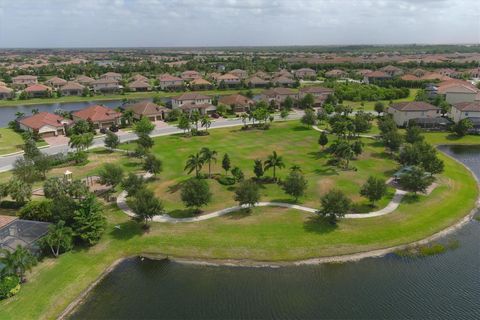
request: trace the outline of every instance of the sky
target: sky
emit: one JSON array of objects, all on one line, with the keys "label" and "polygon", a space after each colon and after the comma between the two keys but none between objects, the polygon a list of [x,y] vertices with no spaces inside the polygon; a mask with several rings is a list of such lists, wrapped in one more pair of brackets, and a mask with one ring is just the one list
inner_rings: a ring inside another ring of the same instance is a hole
[{"label": "sky", "polygon": [[44,48],[57,47],[162,47],[193,46],[251,46],[306,45],[372,44],[399,44],[422,43],[426,44],[465,43],[480,43],[480,0],[39,0],[0,0],[0,47]]}]

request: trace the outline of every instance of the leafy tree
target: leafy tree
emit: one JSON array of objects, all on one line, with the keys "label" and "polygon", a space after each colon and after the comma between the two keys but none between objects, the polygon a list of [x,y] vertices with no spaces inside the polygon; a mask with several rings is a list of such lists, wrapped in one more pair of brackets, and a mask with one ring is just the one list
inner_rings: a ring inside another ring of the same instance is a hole
[{"label": "leafy tree", "polygon": [[112,163],[105,163],[102,168],[99,172],[99,178],[100,176],[99,182],[104,185],[111,186],[114,188],[119,184],[122,182],[124,176],[124,172],[123,168],[119,165]]},{"label": "leafy tree", "polygon": [[344,168],[348,169],[350,160],[354,157],[354,152],[351,145],[345,140],[336,140],[332,145],[330,149],[330,151],[340,163],[345,163],[345,164]]},{"label": "leafy tree", "polygon": [[138,122],[136,122],[133,128],[133,130],[140,138],[140,135],[149,135],[155,129],[155,125],[146,117],[142,117]]},{"label": "leafy tree", "polygon": [[76,180],[70,181],[56,177],[53,177],[46,180],[43,185],[43,189],[45,197],[49,199],[62,199],[66,197],[71,198],[77,199],[86,197],[90,193],[88,188],[81,180]]},{"label": "leafy tree", "polygon": [[388,115],[378,119],[378,126],[382,136],[392,131],[397,131],[397,126],[392,117]]},{"label": "leafy tree", "polygon": [[73,230],[69,227],[65,226],[65,222],[60,220],[57,224],[51,225],[49,227],[48,233],[40,240],[40,244],[43,248],[50,249],[51,253],[57,258],[61,252],[65,252],[70,251],[73,247]]},{"label": "leafy tree", "polygon": [[384,180],[373,176],[370,176],[366,182],[362,187],[360,191],[360,195],[367,198],[374,206],[375,201],[377,201],[381,199],[386,193],[387,192],[387,188]]},{"label": "leafy tree", "polygon": [[276,180],[276,168],[280,169],[285,167],[285,163],[283,162],[283,158],[276,153],[276,151],[272,151],[274,152],[266,158],[268,159],[264,161],[264,170],[266,171],[270,169],[271,167],[273,170],[273,179]]},{"label": "leafy tree", "polygon": [[315,125],[316,120],[316,116],[313,110],[311,109],[306,109],[304,114],[301,119],[301,123],[309,127]]},{"label": "leafy tree", "polygon": [[412,144],[418,142],[420,142],[424,140],[424,136],[422,134],[422,129],[419,127],[415,125],[413,125],[407,127],[405,135],[405,141]]},{"label": "leafy tree", "polygon": [[204,160],[202,156],[198,153],[189,156],[186,163],[184,170],[185,171],[189,174],[194,171],[195,171],[195,175],[198,179],[199,173],[202,168],[204,164]]},{"label": "leafy tree", "polygon": [[7,190],[8,188],[8,193],[12,199],[20,205],[24,205],[26,202],[30,200],[32,193],[32,185],[25,182],[19,179],[12,178],[9,182],[8,185]]},{"label": "leafy tree", "polygon": [[31,160],[32,160],[41,154],[40,150],[38,149],[36,145],[36,141],[32,138],[27,138],[22,148],[24,152],[24,158]]},{"label": "leafy tree", "polygon": [[309,93],[308,93],[301,99],[300,104],[303,109],[308,109],[313,107],[315,103],[315,99],[313,95]]},{"label": "leafy tree", "polygon": [[24,247],[18,245],[15,251],[11,252],[5,249],[1,249],[0,260],[0,264],[3,264],[3,269],[1,270],[3,275],[18,275],[23,282],[24,280],[24,276],[26,271],[30,270],[37,263],[37,259]]},{"label": "leafy tree", "polygon": [[154,144],[154,140],[148,135],[143,133],[140,133],[138,136],[138,140],[137,138],[136,143],[147,151],[152,148]]},{"label": "leafy tree", "polygon": [[377,102],[376,102],[374,106],[374,110],[378,113],[378,116],[385,111],[385,106],[383,102],[379,101]]},{"label": "leafy tree", "polygon": [[362,155],[363,149],[363,143],[359,140],[355,141],[354,141],[351,146],[352,150],[356,157],[358,157],[361,153]]},{"label": "leafy tree", "polygon": [[287,177],[283,183],[283,188],[285,192],[286,193],[294,197],[296,202],[297,202],[299,197],[303,196],[307,188],[308,183],[301,171],[297,170],[292,170]]},{"label": "leafy tree", "polygon": [[402,187],[408,190],[417,194],[417,192],[425,192],[428,187],[430,186],[433,181],[433,176],[428,176],[422,168],[417,166],[413,166],[410,171],[400,176],[400,180],[399,182]]},{"label": "leafy tree", "polygon": [[327,132],[322,131],[319,138],[318,142],[322,147],[322,149],[324,149],[326,145],[327,145],[329,141],[328,142],[328,137],[326,133]]},{"label": "leafy tree", "polygon": [[88,195],[86,198],[82,199],[78,202],[77,208],[74,212],[72,229],[74,230],[74,236],[80,241],[90,246],[96,244],[100,239],[106,227],[106,220],[102,213],[102,207],[94,195]]},{"label": "leafy tree", "polygon": [[144,188],[145,184],[145,182],[143,176],[139,175],[137,175],[131,172],[128,175],[122,182],[121,185],[123,189],[127,192],[128,196],[132,196],[138,191]]},{"label": "leafy tree", "polygon": [[459,122],[452,126],[453,131],[454,131],[457,136],[461,137],[465,136],[468,132],[469,130],[473,128],[473,124],[471,120],[467,118],[460,120]]},{"label": "leafy tree", "polygon": [[201,120],[201,116],[199,112],[195,110],[190,113],[190,119],[191,123],[195,125],[195,131],[198,132],[198,126]]},{"label": "leafy tree", "polygon": [[358,111],[353,118],[352,122],[356,133],[361,133],[368,132],[371,128],[372,127],[371,122],[373,120],[371,114],[362,111]]},{"label": "leafy tree", "polygon": [[191,125],[190,120],[186,114],[183,114],[179,117],[178,128],[184,131],[184,134],[190,130],[191,129]]},{"label": "leafy tree", "polygon": [[320,214],[328,219],[330,223],[335,224],[339,218],[343,217],[350,210],[351,206],[351,201],[342,191],[334,189],[325,194],[321,199],[321,208],[319,211]]},{"label": "leafy tree", "polygon": [[286,120],[287,119],[289,115],[289,111],[288,110],[284,108],[284,109],[281,110],[280,115],[280,116],[282,120]]},{"label": "leafy tree", "polygon": [[145,158],[144,163],[142,168],[147,172],[156,175],[162,171],[162,161],[154,155],[152,154],[147,154]]},{"label": "leafy tree", "polygon": [[222,160],[222,167],[225,171],[226,175],[227,175],[231,167],[231,162],[228,154],[226,153],[225,153]]},{"label": "leafy tree", "polygon": [[105,147],[110,149],[111,150],[115,149],[119,146],[120,142],[118,135],[110,131],[108,131],[107,130],[105,140],[104,138]]},{"label": "leafy tree", "polygon": [[422,165],[423,168],[432,175],[442,173],[444,170],[444,162],[436,156],[434,158],[426,159],[426,160]]},{"label": "leafy tree", "polygon": [[90,133],[92,132],[92,128],[88,122],[84,120],[79,120],[75,122],[75,124],[71,127],[70,131],[72,135],[81,135],[86,133]]},{"label": "leafy tree", "polygon": [[399,134],[397,130],[393,130],[384,134],[382,138],[383,140],[384,145],[392,152],[398,151],[402,143],[402,137],[400,133]]},{"label": "leafy tree", "polygon": [[53,206],[53,202],[50,200],[44,200],[40,201],[31,201],[21,208],[19,212],[20,219],[34,220],[36,221],[51,222],[53,221],[52,210]]},{"label": "leafy tree", "polygon": [[239,205],[244,206],[242,205],[247,205],[249,209],[259,202],[261,197],[258,185],[251,180],[246,180],[241,183],[238,186],[235,190],[234,200],[239,202]]},{"label": "leafy tree", "polygon": [[86,133],[82,134],[75,134],[70,136],[69,145],[72,148],[76,148],[77,152],[84,151],[90,147],[92,145],[94,136],[93,133]]},{"label": "leafy tree", "polygon": [[254,169],[253,169],[255,176],[259,179],[264,175],[263,164],[263,163],[260,159],[256,159],[255,161],[254,159]]},{"label": "leafy tree", "polygon": [[204,115],[201,119],[201,126],[204,127],[205,127],[205,131],[209,132],[208,131],[208,130],[210,127],[212,123],[212,122],[208,115]]},{"label": "leafy tree", "polygon": [[293,99],[289,96],[287,96],[283,102],[283,106],[285,110],[290,111],[293,107],[294,103]]},{"label": "leafy tree", "polygon": [[45,179],[46,177],[47,172],[51,170],[53,166],[53,162],[51,156],[45,154],[41,154],[34,158],[34,168],[36,169],[37,173],[37,174],[41,179]]},{"label": "leafy tree", "polygon": [[209,179],[211,176],[211,161],[216,162],[217,158],[216,159],[217,152],[206,147],[203,147],[200,151],[200,155],[202,159],[202,161],[208,163],[208,173]]},{"label": "leafy tree", "polygon": [[156,198],[154,194],[151,190],[145,188],[141,188],[135,192],[133,198],[129,202],[129,206],[139,219],[141,219],[146,226],[148,224],[148,220],[150,220],[157,215],[161,215],[165,213],[164,207],[161,201]]},{"label": "leafy tree", "polygon": [[24,158],[18,158],[14,163],[12,171],[14,177],[26,183],[32,183],[36,181],[39,177],[39,175],[32,160],[28,160]]},{"label": "leafy tree", "polygon": [[244,180],[244,174],[242,170],[238,167],[234,167],[231,171],[233,178],[234,176],[235,181],[239,182]]},{"label": "leafy tree", "polygon": [[181,194],[181,198],[184,203],[187,207],[195,208],[196,211],[199,211],[199,208],[203,206],[208,204],[211,200],[212,195],[208,183],[204,180],[196,178],[192,178],[187,180],[182,187]]}]

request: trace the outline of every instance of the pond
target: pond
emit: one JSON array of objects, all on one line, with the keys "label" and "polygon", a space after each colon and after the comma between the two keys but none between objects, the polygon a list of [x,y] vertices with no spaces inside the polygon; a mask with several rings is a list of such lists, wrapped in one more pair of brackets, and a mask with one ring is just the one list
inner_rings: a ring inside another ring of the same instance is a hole
[{"label": "pond", "polygon": [[[247,318],[270,319],[286,318],[307,319],[381,318],[454,319],[480,319],[480,222],[474,220],[441,241],[448,243],[457,242],[459,247],[434,256],[411,258],[391,254],[381,258],[372,258],[350,263],[310,266],[271,268],[225,267],[191,265],[165,261],[155,261],[138,258],[127,259],[121,263],[95,287],[82,305],[71,315],[71,319],[140,319],[144,318],[167,319],[243,319]],[[467,164],[476,174],[480,175],[480,147],[441,147],[441,149]]]}]

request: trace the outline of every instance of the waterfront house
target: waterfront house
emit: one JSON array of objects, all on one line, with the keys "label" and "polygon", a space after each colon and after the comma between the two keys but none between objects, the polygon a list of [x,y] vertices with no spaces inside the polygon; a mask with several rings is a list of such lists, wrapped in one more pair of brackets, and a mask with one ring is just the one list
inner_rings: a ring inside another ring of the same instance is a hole
[{"label": "waterfront house", "polygon": [[38,83],[37,77],[32,75],[20,75],[12,78],[12,82],[14,86],[24,87]]},{"label": "waterfront house", "polygon": [[241,81],[238,77],[232,74],[228,73],[216,77],[217,86],[218,85],[223,82],[225,85],[229,86],[233,86],[240,85]]},{"label": "waterfront house", "polygon": [[196,78],[198,79],[193,79],[190,83],[190,88],[193,90],[202,90],[208,89],[212,87],[212,84],[208,81],[202,78]]},{"label": "waterfront house", "polygon": [[264,87],[268,86],[269,82],[269,81],[263,79],[257,76],[252,76],[252,77],[246,80],[247,85],[252,88],[259,87]]},{"label": "waterfront house", "polygon": [[84,75],[81,75],[77,77],[76,81],[82,85],[89,87],[95,82],[95,79],[92,78]]},{"label": "waterfront house", "polygon": [[140,91],[147,91],[151,90],[151,88],[150,84],[146,81],[139,79],[140,80],[136,80],[128,84],[128,88],[133,91],[139,92]]},{"label": "waterfront house", "polygon": [[67,96],[78,96],[82,95],[85,88],[85,86],[77,82],[71,81],[69,81],[59,89],[59,91],[62,95]]},{"label": "waterfront house", "polygon": [[171,104],[172,102],[172,108],[175,109],[187,104],[209,104],[213,103],[211,97],[201,94],[193,92],[188,92],[175,97],[172,97]]},{"label": "waterfront house", "polygon": [[40,98],[47,97],[51,95],[52,89],[46,85],[40,84],[29,85],[26,89],[24,89],[25,94],[30,98]]},{"label": "waterfront house", "polygon": [[72,121],[64,118],[55,114],[50,113],[46,112],[41,112],[30,116],[24,117],[18,120],[19,125],[22,130],[29,131],[37,134],[41,137],[51,137],[59,135],[66,135],[66,127],[70,125]]},{"label": "waterfront house", "polygon": [[190,81],[201,77],[200,73],[199,73],[196,71],[192,70],[188,70],[181,73],[181,78],[185,81]]},{"label": "waterfront house", "polygon": [[178,107],[178,108],[184,112],[189,113],[191,113],[195,111],[200,113],[202,115],[214,113],[216,110],[216,106],[215,106],[210,103],[202,103],[198,104],[192,103],[185,103]]},{"label": "waterfront house", "polygon": [[457,123],[461,120],[465,119],[466,118],[473,118],[480,119],[480,101],[474,101],[472,102],[462,102],[453,104],[450,112],[450,116],[455,123]]},{"label": "waterfront house", "polygon": [[184,80],[181,78],[173,76],[169,74],[163,74],[158,77],[159,83],[161,90],[172,89],[181,89],[184,85]]},{"label": "waterfront house", "polygon": [[165,107],[161,106],[149,101],[142,101],[137,103],[127,106],[126,110],[130,110],[134,113],[134,118],[138,120],[143,117],[147,117],[151,121],[156,121],[165,120],[166,116],[171,110]]},{"label": "waterfront house", "polygon": [[14,90],[3,85],[0,85],[0,99],[10,99],[14,98],[15,94]]},{"label": "waterfront house", "polygon": [[248,111],[255,103],[254,101],[242,95],[238,94],[234,94],[232,95],[222,96],[218,99],[218,103],[223,105],[230,106],[235,113],[242,113]]},{"label": "waterfront house", "polygon": [[113,125],[118,125],[120,122],[121,114],[107,107],[99,105],[93,105],[86,108],[72,113],[73,120],[76,121],[83,120],[87,121],[91,121],[97,129],[107,128]]},{"label": "waterfront house", "polygon": [[45,84],[54,88],[57,89],[66,84],[67,82],[66,80],[55,76],[45,81]]},{"label": "waterfront house", "polygon": [[406,102],[394,103],[388,108],[387,112],[393,116],[393,119],[397,125],[402,127],[407,126],[411,120],[415,121],[417,119],[436,118],[440,117],[441,113],[439,108],[431,104],[421,101],[412,101],[410,102]]},{"label": "waterfront house", "polygon": [[299,79],[309,79],[316,78],[316,71],[310,68],[300,68],[302,69],[295,70],[294,73],[295,77]]},{"label": "waterfront house", "polygon": [[120,88],[119,82],[117,80],[109,79],[97,79],[99,80],[95,80],[92,84],[92,87],[95,92],[108,93],[115,92],[119,90]]}]

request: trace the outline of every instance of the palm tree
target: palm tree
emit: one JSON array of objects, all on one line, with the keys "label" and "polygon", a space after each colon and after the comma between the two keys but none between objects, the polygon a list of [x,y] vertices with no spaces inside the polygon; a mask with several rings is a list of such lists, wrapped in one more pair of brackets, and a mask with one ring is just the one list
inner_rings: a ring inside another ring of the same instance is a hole
[{"label": "palm tree", "polygon": [[273,168],[273,177],[275,181],[276,179],[276,170],[277,166],[279,169],[285,167],[282,157],[277,155],[276,150],[275,152],[274,150],[272,154],[268,156],[267,160],[265,160],[264,165],[264,169],[267,170],[271,168]]},{"label": "palm tree", "polygon": [[301,167],[298,165],[294,165],[290,167],[290,169],[291,171],[302,172]]},{"label": "palm tree", "polygon": [[18,119],[24,117],[25,115],[25,113],[18,111],[20,112],[16,112],[15,115],[15,117]]},{"label": "palm tree", "polygon": [[204,163],[204,160],[202,156],[198,153],[189,156],[186,163],[184,170],[188,170],[188,174],[195,170],[196,175],[197,179],[199,176],[199,172],[202,168]]},{"label": "palm tree", "polygon": [[249,118],[248,114],[244,113],[242,113],[241,117],[244,127],[248,126],[247,125],[247,121]]},{"label": "palm tree", "polygon": [[205,127],[205,131],[208,132],[208,128],[210,127],[212,122],[208,116],[206,115],[204,115],[201,120],[201,126],[204,127]]},{"label": "palm tree", "polygon": [[208,166],[209,178],[211,177],[211,163],[212,161],[216,162],[217,159],[216,158],[217,152],[208,148],[205,147],[201,149],[200,153],[201,157],[204,162],[208,162]]},{"label": "palm tree", "polygon": [[76,148],[78,150],[76,151],[81,151],[85,150],[92,145],[94,137],[92,133],[87,133],[83,134],[73,135],[70,138],[69,142],[69,146],[72,148]]},{"label": "palm tree", "polygon": [[18,245],[15,251],[11,252],[7,250],[2,250],[3,255],[0,259],[0,263],[4,264],[4,268],[2,271],[3,274],[14,274],[19,276],[23,282],[25,272],[33,267],[37,262],[36,258],[25,248],[19,245]]}]

